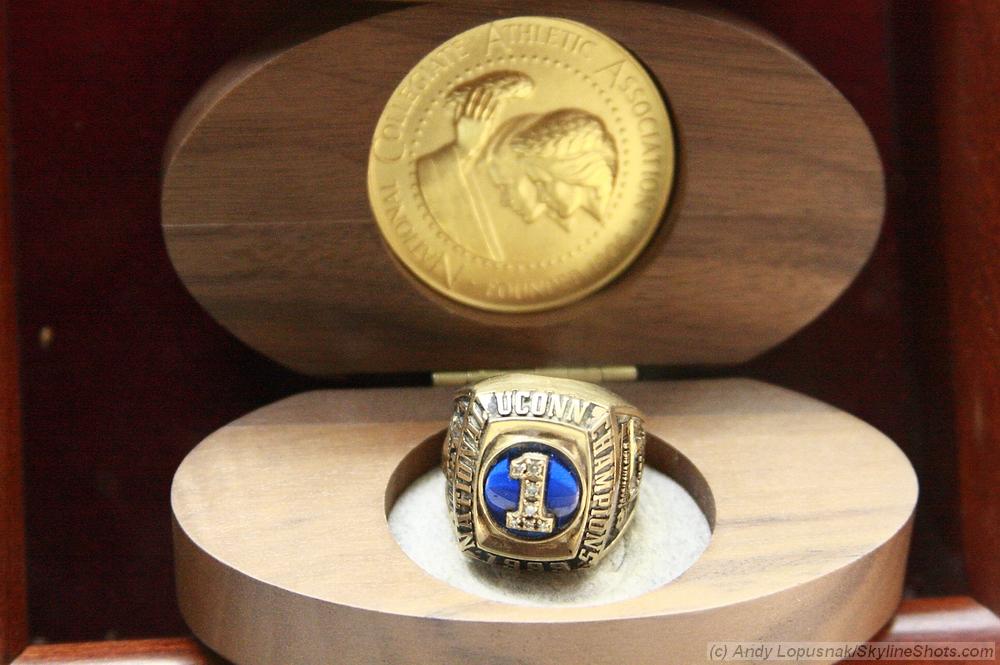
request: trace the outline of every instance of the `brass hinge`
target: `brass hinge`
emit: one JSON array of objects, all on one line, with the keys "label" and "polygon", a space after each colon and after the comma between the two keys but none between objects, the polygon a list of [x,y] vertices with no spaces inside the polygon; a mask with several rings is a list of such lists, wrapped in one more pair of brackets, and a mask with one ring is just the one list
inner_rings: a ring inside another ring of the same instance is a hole
[{"label": "brass hinge", "polygon": [[551,377],[572,379],[594,383],[635,381],[638,377],[638,371],[636,366],[624,366],[545,368],[508,370],[445,371],[432,373],[432,382],[434,386],[459,386],[477,382],[496,375],[507,373],[528,373]]}]

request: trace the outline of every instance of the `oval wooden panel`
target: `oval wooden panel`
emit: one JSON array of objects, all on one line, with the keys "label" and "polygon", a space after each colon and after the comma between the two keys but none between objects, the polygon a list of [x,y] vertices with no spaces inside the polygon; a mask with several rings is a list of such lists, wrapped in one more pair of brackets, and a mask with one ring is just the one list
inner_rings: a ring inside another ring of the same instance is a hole
[{"label": "oval wooden panel", "polygon": [[[166,156],[162,206],[164,234],[171,258],[188,289],[217,320],[252,347],[297,370],[313,374],[578,365],[641,364],[669,365],[733,363],[751,358],[794,333],[824,310],[857,274],[875,243],[884,210],[881,163],[866,128],[847,100],[807,64],[769,36],[726,20],[651,4],[533,2],[517,11],[470,5],[412,7],[361,20],[281,50],[263,52],[234,64],[209,83],[178,124]],[[546,313],[527,315],[488,314],[450,302],[422,287],[389,255],[370,212],[365,187],[369,140],[386,100],[413,64],[448,37],[491,19],[521,13],[557,15],[589,24],[631,48],[661,84],[673,114],[678,142],[678,174],[668,215],[648,249],[620,279],[582,302]]]},{"label": "oval wooden panel", "polygon": [[418,446],[441,429],[450,412],[450,390],[435,388],[311,392],[290,398],[243,417],[209,437],[189,454],[176,473],[172,489],[178,592],[182,612],[194,632],[211,647],[241,665],[302,662],[411,663],[680,664],[703,662],[709,640],[865,640],[892,616],[900,598],[917,486],[914,472],[900,450],[882,434],[848,414],[790,391],[746,379],[620,384],[612,388],[647,413],[650,434],[664,438],[683,456],[679,464],[660,451],[649,459],[688,487],[714,515],[714,534],[706,551],[680,578],[638,598],[601,606],[554,608],[518,606],[482,599],[431,577],[407,557],[389,533],[386,511],[405,483],[438,462],[438,441]]}]

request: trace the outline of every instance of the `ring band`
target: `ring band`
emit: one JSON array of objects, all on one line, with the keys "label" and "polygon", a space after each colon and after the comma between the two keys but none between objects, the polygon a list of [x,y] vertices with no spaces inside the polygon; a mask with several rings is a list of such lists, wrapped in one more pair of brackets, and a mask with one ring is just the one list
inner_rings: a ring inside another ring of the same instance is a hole
[{"label": "ring band", "polygon": [[638,497],[644,461],[645,436],[642,413],[614,393],[585,382],[524,374],[508,374],[487,379],[456,393],[454,414],[443,443],[442,462],[447,481],[447,502],[458,542],[464,553],[481,561],[529,570],[568,570],[593,565],[617,541],[630,522]]}]

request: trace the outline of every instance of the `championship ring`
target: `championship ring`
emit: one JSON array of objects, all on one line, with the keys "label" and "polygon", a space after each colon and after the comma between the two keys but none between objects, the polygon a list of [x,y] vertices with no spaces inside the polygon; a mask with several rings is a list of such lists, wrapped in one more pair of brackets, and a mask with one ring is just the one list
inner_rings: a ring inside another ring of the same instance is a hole
[{"label": "championship ring", "polygon": [[643,469],[645,438],[642,413],[618,396],[598,386],[579,381],[522,374],[509,374],[491,378],[461,390],[455,397],[455,410],[443,444],[442,464],[447,480],[446,498],[459,546],[469,557],[518,569],[537,570],[568,570],[593,565],[620,538],[635,511]]}]

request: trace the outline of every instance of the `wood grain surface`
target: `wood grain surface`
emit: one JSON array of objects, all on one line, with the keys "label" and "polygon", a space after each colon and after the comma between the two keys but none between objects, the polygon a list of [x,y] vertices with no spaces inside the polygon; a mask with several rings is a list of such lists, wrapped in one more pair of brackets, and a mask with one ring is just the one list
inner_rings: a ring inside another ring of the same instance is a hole
[{"label": "wood grain surface", "polygon": [[[872,641],[891,642],[988,642],[1000,643],[1000,619],[988,608],[968,596],[912,599],[904,600],[894,618]],[[907,660],[912,665],[930,665],[934,663],[947,663],[953,665],[979,665],[985,662],[1000,662],[999,658],[992,661],[974,660],[954,660],[942,661],[933,659]],[[843,661],[843,665],[857,665],[865,661]]]},{"label": "wood grain surface", "polygon": [[931,15],[935,38],[933,79],[939,156],[940,210],[939,230],[946,285],[956,432],[958,439],[962,524],[969,582],[976,598],[1000,612],[1000,179],[1000,125],[995,104],[1000,95],[1000,2],[934,2]]},{"label": "wood grain surface", "polygon": [[796,332],[828,306],[858,273],[877,237],[883,214],[882,168],[869,133],[850,104],[812,68],[773,39],[718,18],[650,4],[564,3],[532,3],[532,12],[581,20],[619,40],[632,50],[662,84],[675,119],[680,165],[673,201],[661,231],[635,265],[613,285],[575,305],[535,315],[491,315],[451,303],[420,288],[388,254],[371,217],[364,189],[370,135],[388,96],[414,63],[449,36],[511,11],[510,6],[412,7],[358,21],[286,50],[250,56],[209,84],[178,124],[167,152],[162,201],[163,228],[170,256],[182,280],[206,309],[244,342],[296,370],[312,374],[606,364],[725,364],[749,359]]},{"label": "wood grain surface", "polygon": [[[8,99],[6,92],[0,92],[0,663],[7,663],[25,647],[28,638],[23,504],[19,362],[14,270],[13,231],[10,197]],[[8,77],[6,1],[0,3],[0,91],[5,91]]]},{"label": "wood grain surface", "polygon": [[[309,392],[263,408],[218,431],[192,451],[179,468],[172,489],[178,593],[182,613],[196,635],[221,654],[243,664],[321,662],[333,652],[348,662],[437,663],[495,662],[502,657],[521,663],[577,663],[582,650],[589,662],[639,665],[701,662],[708,640],[756,638],[864,640],[889,620],[899,603],[917,485],[907,458],[881,433],[843,412],[790,391],[749,380],[728,380],[618,384],[611,387],[647,413],[648,432],[671,443],[650,442],[650,461],[671,474],[678,467],[697,470],[711,494],[692,488],[704,506],[714,505],[714,532],[708,549],[679,579],[639,597],[609,605],[542,608],[491,602],[431,578],[406,557],[387,530],[386,510],[399,488],[438,462],[439,432],[448,415],[451,390],[432,388]],[[576,645],[556,653],[528,647],[537,640]],[[691,472],[677,477],[691,487]]]},{"label": "wood grain surface", "polygon": [[225,662],[196,641],[186,638],[163,638],[136,640],[113,640],[100,642],[72,643],[29,646],[14,662],[18,665],[34,665],[39,664],[62,665],[221,665]]},{"label": "wood grain surface", "polygon": [[987,607],[972,598],[964,596],[909,599],[904,600],[894,618],[874,639],[893,641],[1000,641],[1000,618]]},{"label": "wood grain surface", "polygon": [[[873,637],[873,641],[1000,641],[1000,619],[989,610],[968,597],[946,597],[904,600],[890,623]],[[140,665],[216,665],[225,662],[199,642],[189,638],[171,638],[167,639],[73,643],[31,646],[15,661],[17,665],[56,663],[67,665],[133,664]],[[911,661],[918,665],[925,665],[935,661]],[[967,665],[959,661],[947,661],[954,665]],[[855,665],[850,661],[845,661],[844,665]]]}]

